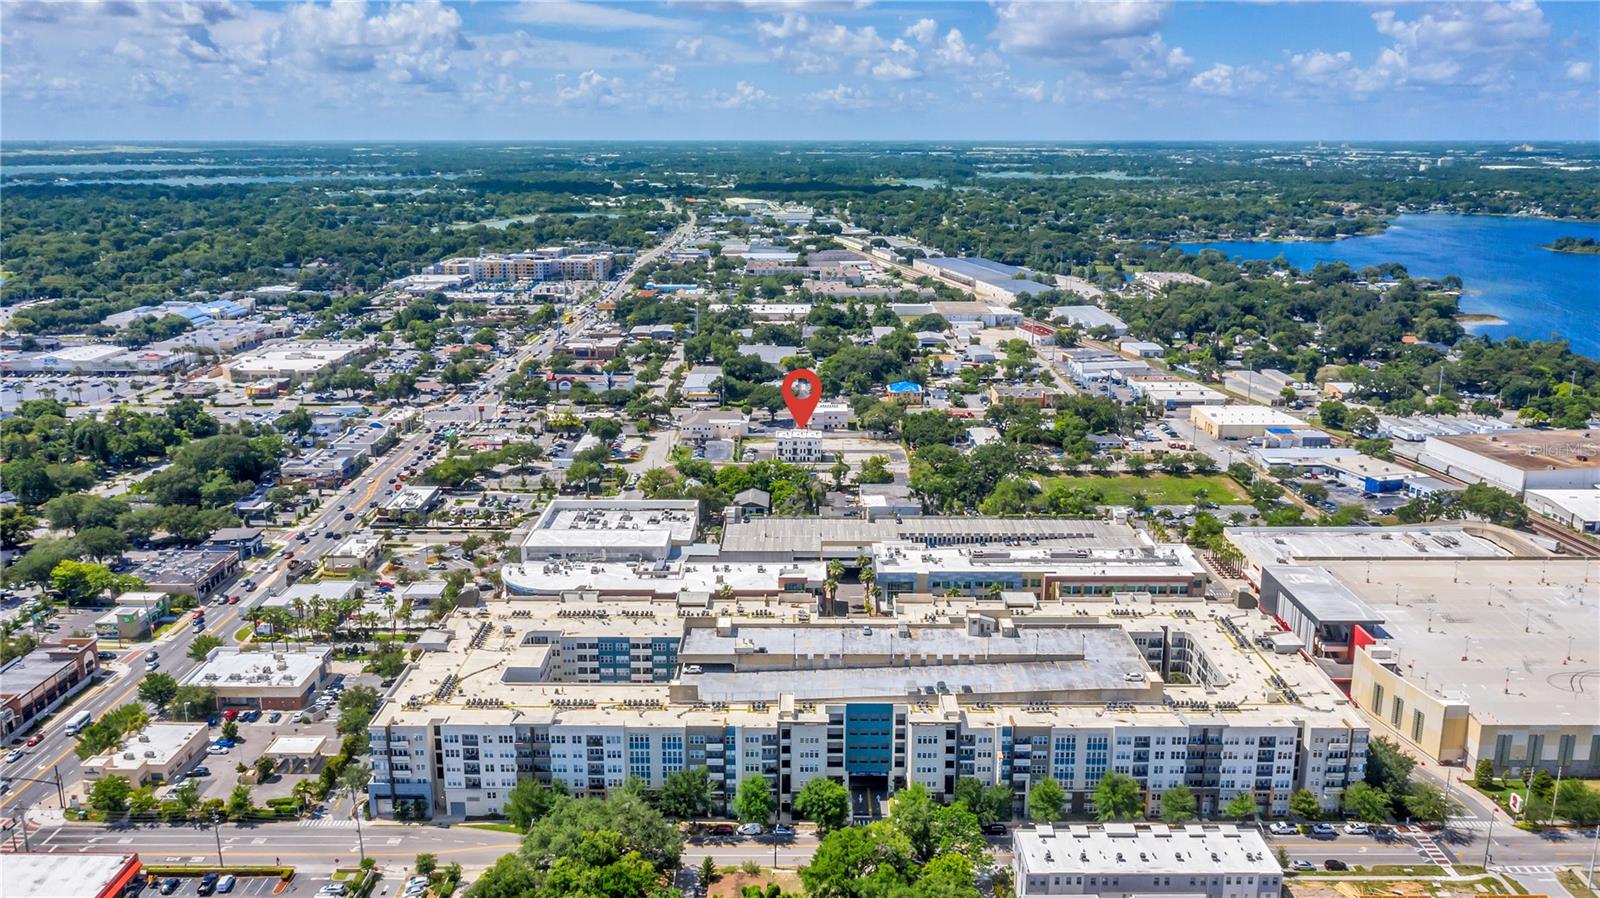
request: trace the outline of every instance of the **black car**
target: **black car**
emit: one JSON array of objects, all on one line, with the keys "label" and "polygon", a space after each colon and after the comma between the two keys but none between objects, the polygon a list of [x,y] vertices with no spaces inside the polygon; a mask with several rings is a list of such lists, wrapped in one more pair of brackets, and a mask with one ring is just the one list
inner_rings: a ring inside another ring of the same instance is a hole
[{"label": "black car", "polygon": [[197,894],[204,896],[212,895],[215,892],[219,874],[215,872],[208,872],[201,877],[197,887]]},{"label": "black car", "polygon": [[1350,868],[1347,863],[1338,859],[1327,859],[1324,863],[1324,869],[1328,871],[1346,871]]},{"label": "black car", "polygon": [[180,885],[180,881],[175,877],[169,877],[161,880],[158,891],[161,895],[170,895],[176,892]]},{"label": "black car", "polygon": [[1007,827],[1002,823],[995,823],[983,824],[982,831],[985,835],[1001,836],[1005,835],[1008,831]]}]

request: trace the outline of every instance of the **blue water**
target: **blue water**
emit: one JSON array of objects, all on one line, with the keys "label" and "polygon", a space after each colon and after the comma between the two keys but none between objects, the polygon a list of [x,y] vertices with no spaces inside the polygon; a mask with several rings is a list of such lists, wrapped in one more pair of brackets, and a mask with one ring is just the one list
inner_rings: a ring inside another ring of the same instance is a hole
[{"label": "blue water", "polygon": [[1281,256],[1306,271],[1320,262],[1344,262],[1355,268],[1388,262],[1401,263],[1414,276],[1441,277],[1455,273],[1463,279],[1465,289],[1459,305],[1463,313],[1490,314],[1505,320],[1505,325],[1468,324],[1469,329],[1497,339],[1513,336],[1529,339],[1567,339],[1574,351],[1600,359],[1600,256],[1556,253],[1539,248],[1561,236],[1600,237],[1600,224],[1525,218],[1431,214],[1399,215],[1384,234],[1329,242],[1297,242],[1233,241],[1177,244],[1188,253],[1211,248],[1243,259],[1271,259]]}]

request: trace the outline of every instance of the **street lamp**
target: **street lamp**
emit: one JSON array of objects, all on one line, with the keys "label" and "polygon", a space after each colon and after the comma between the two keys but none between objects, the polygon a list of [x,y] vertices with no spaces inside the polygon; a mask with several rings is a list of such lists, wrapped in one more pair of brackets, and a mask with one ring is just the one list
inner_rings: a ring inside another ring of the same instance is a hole
[{"label": "street lamp", "polygon": [[220,868],[224,866],[221,841],[220,840],[220,824],[221,820],[220,815],[213,813],[211,819],[214,836],[216,841],[216,845],[218,860],[218,867]]}]

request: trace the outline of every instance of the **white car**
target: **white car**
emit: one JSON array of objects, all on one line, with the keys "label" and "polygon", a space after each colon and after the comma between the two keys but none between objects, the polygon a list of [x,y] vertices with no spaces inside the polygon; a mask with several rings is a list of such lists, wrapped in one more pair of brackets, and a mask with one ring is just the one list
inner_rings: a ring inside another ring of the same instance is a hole
[{"label": "white car", "polygon": [[7,763],[13,763],[23,758],[26,753],[19,748],[8,753],[5,759]]},{"label": "white car", "polygon": [[765,831],[760,823],[747,823],[738,827],[736,831],[739,835],[746,836],[755,836],[760,835]]},{"label": "white car", "polygon": [[1281,835],[1290,835],[1297,834],[1299,830],[1297,826],[1291,823],[1279,821],[1270,824],[1268,828],[1272,834]]},{"label": "white car", "polygon": [[1289,869],[1293,871],[1300,872],[1314,871],[1316,869],[1315,865],[1308,861],[1301,859],[1297,859],[1290,862]]},{"label": "white car", "polygon": [[1355,834],[1364,835],[1369,833],[1370,829],[1367,823],[1356,821],[1346,823],[1343,827],[1343,831],[1348,834]]},{"label": "white car", "polygon": [[207,747],[207,754],[212,755],[224,755],[230,750],[225,747],[216,745],[212,745]]}]

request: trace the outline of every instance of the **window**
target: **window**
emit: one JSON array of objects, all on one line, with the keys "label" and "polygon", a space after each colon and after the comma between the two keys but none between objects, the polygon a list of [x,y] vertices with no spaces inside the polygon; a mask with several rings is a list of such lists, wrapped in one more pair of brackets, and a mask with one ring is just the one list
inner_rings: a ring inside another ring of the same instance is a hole
[{"label": "window", "polygon": [[1392,707],[1390,719],[1391,725],[1397,728],[1401,725],[1402,714],[1404,707],[1402,700],[1397,696],[1392,699]]},{"label": "window", "polygon": [[1413,742],[1419,742],[1421,738],[1424,725],[1424,714],[1420,711],[1414,709],[1411,732],[1411,738]]},{"label": "window", "polygon": [[1383,705],[1384,689],[1381,684],[1374,683],[1372,689],[1372,695],[1370,707],[1375,710],[1381,709]]}]

